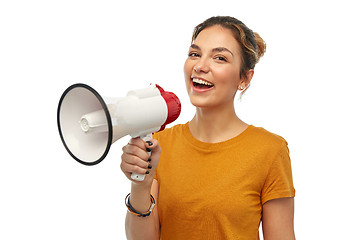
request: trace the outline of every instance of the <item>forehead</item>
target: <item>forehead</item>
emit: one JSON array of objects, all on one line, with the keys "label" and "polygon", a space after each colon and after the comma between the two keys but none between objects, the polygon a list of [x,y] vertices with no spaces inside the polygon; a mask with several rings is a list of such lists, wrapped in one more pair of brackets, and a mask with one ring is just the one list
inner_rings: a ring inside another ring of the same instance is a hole
[{"label": "forehead", "polygon": [[194,41],[194,44],[198,45],[202,50],[206,50],[206,49],[210,50],[214,48],[220,47],[224,47],[228,49],[234,53],[240,53],[240,47],[231,30],[220,26],[219,25],[215,25],[202,30]]}]

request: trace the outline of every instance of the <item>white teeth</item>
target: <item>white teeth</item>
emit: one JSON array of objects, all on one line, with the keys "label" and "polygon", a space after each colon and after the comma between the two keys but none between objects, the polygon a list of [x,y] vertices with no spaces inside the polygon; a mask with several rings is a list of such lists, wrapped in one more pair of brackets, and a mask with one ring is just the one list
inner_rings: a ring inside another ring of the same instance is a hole
[{"label": "white teeth", "polygon": [[212,86],[214,85],[210,83],[202,80],[200,79],[195,78],[191,79],[194,80],[192,81],[198,84],[201,84],[211,86]]}]

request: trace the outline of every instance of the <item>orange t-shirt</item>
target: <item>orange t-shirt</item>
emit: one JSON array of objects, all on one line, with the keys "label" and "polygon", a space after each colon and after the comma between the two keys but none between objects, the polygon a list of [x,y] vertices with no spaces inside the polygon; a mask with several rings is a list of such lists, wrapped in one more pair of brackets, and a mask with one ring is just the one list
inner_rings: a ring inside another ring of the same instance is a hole
[{"label": "orange t-shirt", "polygon": [[159,184],[158,210],[161,227],[161,240],[189,240],[210,239],[214,240],[237,239],[251,240],[259,239],[259,226],[262,215],[262,205],[267,201],[272,199],[295,196],[295,190],[293,186],[291,166],[287,142],[281,137],[258,127],[251,125],[243,132],[234,138],[220,143],[207,143],[199,141],[192,136],[187,123],[153,134],[163,149],[155,177]]}]

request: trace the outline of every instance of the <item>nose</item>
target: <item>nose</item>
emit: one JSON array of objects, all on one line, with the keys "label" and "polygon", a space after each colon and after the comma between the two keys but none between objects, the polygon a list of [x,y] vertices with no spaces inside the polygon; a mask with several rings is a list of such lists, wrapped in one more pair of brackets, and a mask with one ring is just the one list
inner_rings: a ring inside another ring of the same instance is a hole
[{"label": "nose", "polygon": [[204,72],[202,73],[207,73],[210,69],[209,65],[206,59],[202,58],[200,58],[198,62],[194,65],[194,68],[193,68],[196,73],[199,73]]}]

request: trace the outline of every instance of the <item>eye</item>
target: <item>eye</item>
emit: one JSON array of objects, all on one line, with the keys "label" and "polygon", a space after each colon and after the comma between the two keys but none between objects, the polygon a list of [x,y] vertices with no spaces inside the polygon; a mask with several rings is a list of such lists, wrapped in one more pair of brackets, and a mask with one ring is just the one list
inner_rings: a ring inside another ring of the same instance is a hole
[{"label": "eye", "polygon": [[220,61],[223,62],[227,62],[227,59],[225,57],[221,56],[216,56],[215,59]]},{"label": "eye", "polygon": [[195,58],[196,57],[200,57],[200,55],[196,52],[191,52],[187,54],[189,55],[187,56]]}]

